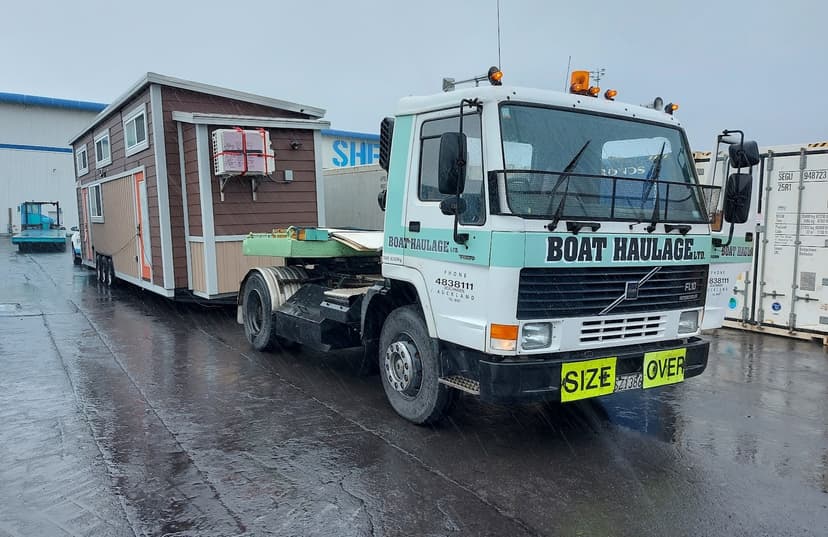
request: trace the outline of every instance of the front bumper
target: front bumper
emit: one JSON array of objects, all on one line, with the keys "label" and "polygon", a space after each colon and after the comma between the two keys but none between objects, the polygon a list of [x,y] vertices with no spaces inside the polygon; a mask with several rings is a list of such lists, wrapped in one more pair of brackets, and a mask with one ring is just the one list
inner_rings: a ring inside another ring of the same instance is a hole
[{"label": "front bumper", "polygon": [[708,364],[709,342],[697,337],[685,339],[639,345],[573,352],[566,352],[535,356],[530,360],[494,361],[491,356],[480,353],[477,363],[477,375],[480,386],[480,397],[483,401],[499,403],[520,402],[528,402],[542,400],[560,400],[561,367],[564,362],[594,359],[613,356],[617,356],[617,374],[633,373],[642,371],[645,352],[686,348],[685,369],[685,379],[700,375]]}]

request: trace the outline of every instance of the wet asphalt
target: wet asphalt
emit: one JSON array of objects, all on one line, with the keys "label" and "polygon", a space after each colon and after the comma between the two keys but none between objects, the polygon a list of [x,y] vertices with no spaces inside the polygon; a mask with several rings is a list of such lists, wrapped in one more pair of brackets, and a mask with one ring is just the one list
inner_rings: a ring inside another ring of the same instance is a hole
[{"label": "wet asphalt", "polygon": [[684,384],[568,405],[489,406],[464,396],[448,420],[436,427],[418,427],[401,420],[387,404],[378,378],[354,374],[349,353],[323,355],[301,350],[264,355],[250,349],[231,309],[176,304],[130,287],[100,288],[91,271],[72,265],[69,253],[19,253],[0,237],[0,537],[24,536],[485,535],[637,536],[648,535],[828,535],[828,352],[812,343],[728,330],[713,335],[709,370]]}]

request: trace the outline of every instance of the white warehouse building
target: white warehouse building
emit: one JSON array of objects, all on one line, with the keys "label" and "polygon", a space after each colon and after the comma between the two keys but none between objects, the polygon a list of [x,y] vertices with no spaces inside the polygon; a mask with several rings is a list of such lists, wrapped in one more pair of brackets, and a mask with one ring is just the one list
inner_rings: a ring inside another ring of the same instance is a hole
[{"label": "white warehouse building", "polygon": [[60,203],[62,224],[68,229],[78,224],[77,203],[75,191],[74,157],[68,140],[91,121],[106,105],[99,103],[51,98],[11,93],[0,93],[0,235],[11,234],[19,230],[20,222],[18,207],[23,201],[56,201]]}]

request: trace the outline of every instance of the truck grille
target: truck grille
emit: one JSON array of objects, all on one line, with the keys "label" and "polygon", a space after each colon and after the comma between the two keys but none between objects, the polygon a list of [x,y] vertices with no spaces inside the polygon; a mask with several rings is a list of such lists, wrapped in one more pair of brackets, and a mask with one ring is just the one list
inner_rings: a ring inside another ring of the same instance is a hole
[{"label": "truck grille", "polygon": [[580,342],[585,343],[595,343],[607,341],[614,341],[635,338],[659,336],[664,336],[666,316],[654,315],[584,321],[581,326],[581,333]]},{"label": "truck grille", "polygon": [[632,267],[525,268],[520,271],[517,310],[517,319],[561,318],[607,314],[650,313],[671,310],[696,308],[704,305],[708,272],[708,265],[670,265],[661,267],[644,282],[637,286],[637,298],[626,298],[609,311],[605,310],[618,299],[628,293],[632,296],[631,288],[656,268],[652,266]]}]

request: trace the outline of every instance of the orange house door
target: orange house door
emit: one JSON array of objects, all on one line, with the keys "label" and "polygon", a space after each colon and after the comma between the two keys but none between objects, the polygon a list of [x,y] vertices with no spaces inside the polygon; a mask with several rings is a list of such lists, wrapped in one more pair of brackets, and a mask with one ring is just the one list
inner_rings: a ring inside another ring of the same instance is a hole
[{"label": "orange house door", "polygon": [[93,258],[92,251],[92,247],[90,239],[90,224],[88,200],[88,188],[81,188],[81,218],[83,219],[81,237],[81,250],[83,259],[91,261]]},{"label": "orange house door", "polygon": [[135,182],[136,205],[135,203],[136,214],[138,246],[138,254],[141,278],[146,281],[150,281],[152,272],[151,256],[149,214],[147,200],[147,192],[143,171],[133,175]]}]

